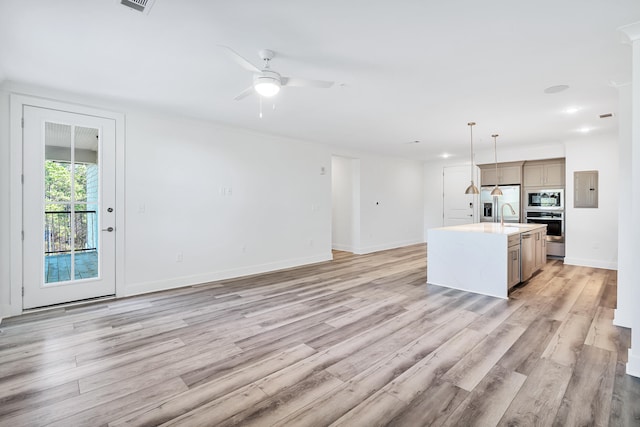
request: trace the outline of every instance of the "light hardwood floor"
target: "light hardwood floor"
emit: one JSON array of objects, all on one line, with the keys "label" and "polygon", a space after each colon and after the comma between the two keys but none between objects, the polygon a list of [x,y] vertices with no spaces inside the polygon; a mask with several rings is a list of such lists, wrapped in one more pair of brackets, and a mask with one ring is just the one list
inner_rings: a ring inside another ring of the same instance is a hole
[{"label": "light hardwood floor", "polygon": [[127,425],[232,426],[379,426],[445,425],[450,426],[530,426],[640,425],[640,380],[624,374],[630,331],[611,326],[616,297],[616,277],[613,271],[563,265],[560,261],[549,261],[541,272],[514,292],[507,301],[426,284],[426,246],[418,245],[362,256],[336,252],[333,262],[152,294],[30,314],[5,320],[0,327],[0,426],[122,426]]}]

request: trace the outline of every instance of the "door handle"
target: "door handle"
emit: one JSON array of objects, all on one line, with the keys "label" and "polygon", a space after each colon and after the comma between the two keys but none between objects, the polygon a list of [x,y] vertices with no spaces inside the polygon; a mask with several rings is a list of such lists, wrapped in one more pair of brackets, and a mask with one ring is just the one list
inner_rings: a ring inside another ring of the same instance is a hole
[{"label": "door handle", "polygon": [[102,229],[102,231],[113,232],[114,230],[114,228],[113,227],[109,227],[105,229]]}]

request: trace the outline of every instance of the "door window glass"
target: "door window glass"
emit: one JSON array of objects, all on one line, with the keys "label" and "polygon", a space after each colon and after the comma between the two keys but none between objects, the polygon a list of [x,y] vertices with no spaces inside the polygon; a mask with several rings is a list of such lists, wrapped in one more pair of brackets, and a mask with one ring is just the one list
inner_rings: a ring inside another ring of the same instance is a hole
[{"label": "door window glass", "polygon": [[99,252],[98,215],[99,174],[98,159],[99,129],[49,122],[45,122],[45,173],[44,194],[45,204],[44,221],[45,225],[44,242],[44,254],[45,284],[99,277],[98,250]]}]

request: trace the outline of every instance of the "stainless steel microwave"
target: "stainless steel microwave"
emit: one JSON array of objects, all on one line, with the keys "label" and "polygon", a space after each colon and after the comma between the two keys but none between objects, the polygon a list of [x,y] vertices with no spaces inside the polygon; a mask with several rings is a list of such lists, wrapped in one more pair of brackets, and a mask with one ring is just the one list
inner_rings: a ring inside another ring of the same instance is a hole
[{"label": "stainless steel microwave", "polygon": [[547,189],[541,190],[535,189],[537,190],[527,190],[525,196],[525,202],[528,209],[553,210],[560,210],[564,209],[564,189]]}]

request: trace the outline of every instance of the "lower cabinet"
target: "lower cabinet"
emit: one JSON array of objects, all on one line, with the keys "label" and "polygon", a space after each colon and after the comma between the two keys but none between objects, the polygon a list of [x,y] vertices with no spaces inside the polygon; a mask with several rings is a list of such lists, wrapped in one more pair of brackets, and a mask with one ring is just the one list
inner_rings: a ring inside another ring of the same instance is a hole
[{"label": "lower cabinet", "polygon": [[508,289],[520,283],[520,244],[519,240],[517,245],[513,245],[508,247]]},{"label": "lower cabinet", "polygon": [[546,264],[546,230],[542,230],[544,231],[534,232],[535,246],[535,263],[534,272],[541,268]]},{"label": "lower cabinet", "polygon": [[521,234],[521,281],[526,281],[538,270],[546,264],[546,228],[539,231],[532,231]]}]

